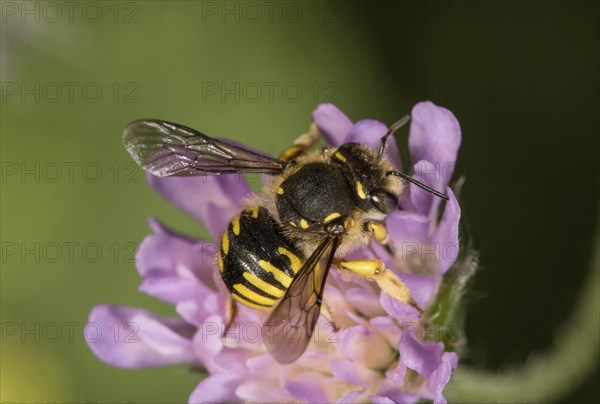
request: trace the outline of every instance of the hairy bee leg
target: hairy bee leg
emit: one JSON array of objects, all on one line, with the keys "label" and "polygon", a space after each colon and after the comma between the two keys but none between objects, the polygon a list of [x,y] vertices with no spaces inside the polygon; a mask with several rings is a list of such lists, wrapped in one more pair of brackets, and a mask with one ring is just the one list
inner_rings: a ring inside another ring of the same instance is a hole
[{"label": "hairy bee leg", "polygon": [[228,298],[228,303],[226,311],[227,323],[222,333],[222,338],[225,338],[227,333],[234,322],[235,319],[238,313],[238,309],[236,301],[230,296]]},{"label": "hairy bee leg", "polygon": [[311,147],[318,141],[320,137],[320,133],[314,122],[312,122],[308,132],[303,134],[296,138],[290,147],[283,151],[279,157],[280,160],[287,161],[293,160],[301,155],[305,152]]},{"label": "hairy bee leg", "polygon": [[390,270],[385,268],[385,264],[379,260],[367,260],[345,261],[341,260],[337,262],[339,268],[350,271],[355,274],[375,280],[383,291],[387,293],[393,298],[414,308],[422,315],[423,311],[413,298],[409,290],[399,278]]},{"label": "hairy bee leg", "polygon": [[385,269],[383,273],[373,278],[383,290],[396,300],[408,304],[417,310],[420,316],[424,313],[423,309],[418,304],[411,295],[410,291],[395,273],[388,269]]}]

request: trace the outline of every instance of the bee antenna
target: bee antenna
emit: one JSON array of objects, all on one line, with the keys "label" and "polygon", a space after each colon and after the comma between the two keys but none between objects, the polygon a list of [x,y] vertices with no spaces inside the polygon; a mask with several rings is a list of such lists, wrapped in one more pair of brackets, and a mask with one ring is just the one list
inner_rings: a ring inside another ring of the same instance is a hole
[{"label": "bee antenna", "polygon": [[390,126],[388,130],[385,135],[381,138],[380,143],[380,147],[378,153],[378,160],[382,157],[386,147],[388,137],[392,135],[396,131],[410,121],[410,115],[406,115]]},{"label": "bee antenna", "polygon": [[434,189],[415,179],[405,174],[401,173],[397,171],[391,171],[385,174],[387,175],[391,175],[400,177],[408,181],[429,192],[445,200],[449,200],[448,196]]}]

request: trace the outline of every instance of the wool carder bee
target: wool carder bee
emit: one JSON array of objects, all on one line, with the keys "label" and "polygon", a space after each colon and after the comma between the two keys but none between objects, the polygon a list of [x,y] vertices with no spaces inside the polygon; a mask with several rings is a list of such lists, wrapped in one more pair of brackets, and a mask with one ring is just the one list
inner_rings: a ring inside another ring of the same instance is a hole
[{"label": "wool carder bee", "polygon": [[[380,287],[394,298],[423,312],[401,280],[379,260],[346,261],[342,258],[356,248],[367,245],[371,238],[389,249],[387,231],[382,222],[386,215],[397,209],[404,180],[411,182],[442,198],[447,196],[396,170],[384,154],[387,138],[409,120],[408,115],[394,124],[382,138],[377,151],[361,144],[349,143],[312,152],[307,151],[320,139],[319,131],[313,122],[310,130],[299,138],[276,159],[232,143],[212,138],[186,126],[159,120],[136,120],[124,129],[123,141],[132,158],[144,169],[155,176],[204,176],[237,173],[259,173],[272,175],[261,193],[250,197],[245,208],[231,220],[221,239],[217,259],[221,277],[230,292],[232,305],[236,302],[268,313],[262,331],[263,342],[271,355],[281,363],[290,363],[300,357],[307,347],[322,309],[326,312],[326,306],[322,304],[324,287],[330,268],[334,267],[376,281]],[[289,339],[290,327],[299,338]]]}]

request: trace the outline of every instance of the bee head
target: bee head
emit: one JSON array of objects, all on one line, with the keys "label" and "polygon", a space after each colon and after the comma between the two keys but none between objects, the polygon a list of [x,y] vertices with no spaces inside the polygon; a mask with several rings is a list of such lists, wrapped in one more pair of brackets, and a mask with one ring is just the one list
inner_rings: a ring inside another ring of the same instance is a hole
[{"label": "bee head", "polygon": [[408,115],[391,125],[386,134],[381,138],[379,150],[375,152],[367,146],[354,143],[346,143],[337,148],[331,157],[332,163],[340,165],[351,187],[355,187],[355,193],[358,206],[370,216],[377,218],[381,218],[397,209],[400,195],[403,187],[401,178],[443,199],[448,200],[448,196],[422,183],[408,175],[397,171],[384,155],[388,138],[409,121],[410,117]]},{"label": "bee head", "polygon": [[356,203],[362,210],[375,216],[381,216],[386,215],[397,209],[399,196],[402,188],[402,184],[399,178],[386,174],[395,170],[387,159],[378,157],[377,153],[367,146],[354,143],[347,143],[340,146],[332,155],[332,162],[340,167],[350,185],[355,191]]}]

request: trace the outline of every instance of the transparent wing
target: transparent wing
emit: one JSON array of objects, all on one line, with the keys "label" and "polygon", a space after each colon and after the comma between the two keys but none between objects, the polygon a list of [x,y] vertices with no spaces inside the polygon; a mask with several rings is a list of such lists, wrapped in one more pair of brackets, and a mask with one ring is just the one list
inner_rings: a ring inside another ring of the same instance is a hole
[{"label": "transparent wing", "polygon": [[311,338],[319,316],[325,282],[335,254],[339,244],[339,239],[326,237],[300,269],[284,296],[269,316],[262,329],[262,338],[268,352],[280,363],[285,364],[293,362],[303,354]]},{"label": "transparent wing", "polygon": [[268,173],[275,174],[281,172],[287,163],[277,159],[263,155],[251,150],[212,138],[186,126],[159,120],[138,120],[129,124],[125,129],[122,136],[125,147],[136,162],[144,169],[152,174],[160,177],[171,176],[200,176],[250,172],[255,173]]}]

